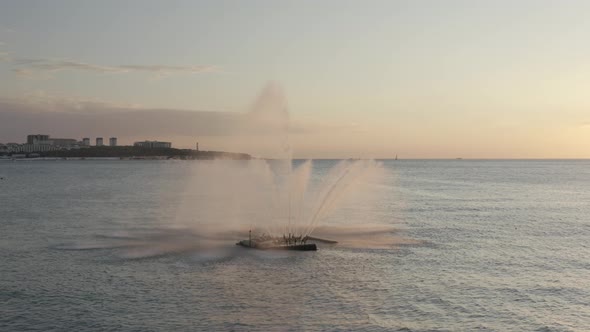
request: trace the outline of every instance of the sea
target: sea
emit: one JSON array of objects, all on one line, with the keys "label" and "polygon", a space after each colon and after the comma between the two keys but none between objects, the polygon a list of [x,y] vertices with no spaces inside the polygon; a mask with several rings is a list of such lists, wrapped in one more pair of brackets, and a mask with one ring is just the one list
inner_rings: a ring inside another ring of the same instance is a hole
[{"label": "sea", "polygon": [[[382,160],[384,174],[380,180],[362,188],[374,191],[375,195],[361,195],[335,206],[326,223],[341,221],[360,230],[366,225],[388,225],[382,232],[393,233],[396,240],[385,246],[344,246],[318,243],[318,252],[267,252],[234,246],[239,237],[227,239],[226,249],[210,250],[186,244],[202,240],[166,226],[169,220],[178,219],[177,209],[188,200],[184,197],[191,177],[200,176],[189,170],[200,161],[47,160],[43,161],[0,161],[0,331],[590,331],[590,160]],[[311,177],[318,182],[338,160],[314,160]],[[206,189],[190,199],[214,202]],[[133,231],[152,232],[138,240]],[[236,202],[219,202],[220,206],[235,206]]]}]

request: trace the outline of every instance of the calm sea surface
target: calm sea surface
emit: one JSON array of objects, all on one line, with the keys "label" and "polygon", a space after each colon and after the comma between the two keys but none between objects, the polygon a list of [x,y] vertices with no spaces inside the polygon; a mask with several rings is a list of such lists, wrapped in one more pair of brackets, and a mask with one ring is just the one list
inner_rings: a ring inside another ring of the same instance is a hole
[{"label": "calm sea surface", "polygon": [[[590,161],[385,161],[386,177],[374,189],[380,194],[344,205],[330,217],[359,226],[367,221],[393,225],[399,230],[396,235],[416,242],[386,249],[352,248],[321,246],[317,252],[271,254],[234,246],[230,240],[226,252],[201,253],[198,249],[157,251],[162,247],[161,237],[144,239],[138,255],[124,255],[117,245],[101,245],[101,240],[161,226],[175,216],[189,180],[192,162],[132,161],[0,161],[0,267],[0,331],[38,330],[43,331],[170,331],[174,330],[241,331],[343,331],[590,331]],[[316,161],[312,172],[318,179],[337,161]],[[174,234],[180,243],[188,239]],[[150,241],[154,241],[154,252],[150,252]]]}]

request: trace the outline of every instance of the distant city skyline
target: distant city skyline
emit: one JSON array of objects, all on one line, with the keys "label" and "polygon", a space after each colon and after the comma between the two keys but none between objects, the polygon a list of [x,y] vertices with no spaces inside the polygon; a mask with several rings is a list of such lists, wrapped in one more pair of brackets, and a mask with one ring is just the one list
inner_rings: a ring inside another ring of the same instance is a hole
[{"label": "distant city skyline", "polygon": [[408,158],[590,158],[590,103],[586,95],[590,80],[590,46],[588,39],[590,2],[582,1],[375,1],[361,2],[323,1],[184,1],[109,1],[91,2],[65,1],[1,1],[0,20],[0,142],[11,142],[28,133],[41,132],[61,136],[116,136],[122,145],[146,138],[174,142],[179,147],[192,148],[196,138],[211,149],[269,155],[277,148],[264,145],[270,141],[288,141],[284,138],[265,139],[255,132],[261,126],[246,124],[257,96],[270,81],[282,86],[289,114],[288,144],[295,158],[393,158],[396,154]]},{"label": "distant city skyline", "polygon": [[[92,146],[90,137],[84,137],[80,139],[72,138],[55,137],[51,135],[38,133],[26,135],[24,142],[18,140],[6,142],[0,141],[0,156],[4,157],[14,154],[31,154],[36,157],[39,153],[44,153],[52,151],[69,150],[78,150],[93,147],[123,147],[128,146],[147,148],[172,148],[173,143],[164,141],[150,140],[146,140],[136,141],[131,144],[127,144],[119,145],[118,137],[108,137],[108,145],[105,144],[104,137],[95,137],[95,142]],[[197,142],[195,151],[199,151]]]},{"label": "distant city skyline", "polygon": [[[97,137],[81,137],[79,140],[78,137],[70,137],[66,138],[60,137],[56,137],[52,135],[44,133],[38,133],[32,134],[30,133],[25,135],[20,139],[15,140],[6,142],[0,141],[0,144],[9,144],[13,143],[20,144],[34,144],[46,142],[50,141],[61,140],[75,141],[83,145],[90,146],[91,139],[94,138],[96,146],[98,142],[104,143],[104,139],[108,138],[109,142],[109,146],[116,146],[118,143],[118,137],[110,136],[112,137],[95,136]],[[149,142],[149,140],[145,140],[144,142]]]}]

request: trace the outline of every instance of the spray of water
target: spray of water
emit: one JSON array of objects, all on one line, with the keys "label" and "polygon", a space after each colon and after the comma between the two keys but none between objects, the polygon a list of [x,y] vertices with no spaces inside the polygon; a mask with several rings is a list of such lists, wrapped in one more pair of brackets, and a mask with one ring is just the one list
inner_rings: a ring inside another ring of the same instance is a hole
[{"label": "spray of water", "polygon": [[217,160],[194,164],[183,202],[176,216],[176,225],[206,232],[226,232],[251,230],[258,235],[264,234],[275,237],[291,234],[297,236],[311,236],[315,229],[338,205],[347,193],[357,191],[368,181],[382,172],[382,168],[379,163],[367,160],[349,161],[340,161],[327,174],[316,181],[312,181],[313,161],[305,161],[285,174],[282,161],[276,162],[264,160],[238,161]]},{"label": "spray of water", "polygon": [[352,220],[347,224],[336,226],[323,224],[348,196],[367,188],[367,183],[377,183],[385,171],[380,163],[370,160],[346,160],[335,163],[332,168],[326,171],[324,162],[315,169],[313,161],[293,162],[289,135],[289,118],[284,97],[280,88],[275,84],[270,84],[260,95],[249,112],[245,114],[242,128],[236,128],[235,141],[246,141],[260,155],[269,158],[244,161],[221,160],[186,162],[185,187],[175,215],[160,225],[165,231],[157,229],[147,234],[127,234],[124,239],[116,239],[116,246],[127,248],[126,257],[141,257],[162,254],[231,246],[234,241],[245,238],[250,230],[256,236],[266,236],[281,238],[286,235],[301,236],[312,236],[319,228],[320,234],[334,235],[339,242],[345,237],[366,235],[370,237],[374,234],[373,229],[378,229],[379,235],[385,233],[382,226],[375,228],[362,224],[365,220]]},{"label": "spray of water", "polygon": [[[314,168],[314,161],[294,162],[292,158],[293,153],[290,142],[289,117],[286,100],[282,90],[277,84],[269,84],[262,92],[245,115],[242,127],[236,129],[235,141],[240,142],[247,141],[249,148],[247,152],[267,158],[247,161],[216,160],[191,164],[191,174],[187,177],[186,190],[176,215],[175,225],[202,234],[224,234],[229,241],[247,237],[250,229],[254,236],[268,236],[276,238],[291,235],[299,237],[312,236],[317,228],[323,224],[349,195],[365,189],[368,182],[378,182],[384,171],[380,163],[370,160],[346,160],[334,163],[330,170],[325,169],[325,161]],[[363,221],[351,220],[358,223]],[[371,204],[371,200],[364,203]]]}]

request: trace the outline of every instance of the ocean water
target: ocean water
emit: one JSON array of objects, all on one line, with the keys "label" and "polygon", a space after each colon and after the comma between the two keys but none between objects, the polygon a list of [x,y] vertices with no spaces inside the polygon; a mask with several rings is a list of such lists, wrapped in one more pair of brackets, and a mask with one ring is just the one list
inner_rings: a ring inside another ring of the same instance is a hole
[{"label": "ocean water", "polygon": [[[195,244],[202,239],[161,227],[176,217],[189,183],[191,162],[141,161],[0,161],[0,268],[0,331],[174,331],[475,331],[590,331],[590,161],[562,160],[517,161],[427,160],[382,161],[387,174],[371,187],[378,194],[360,196],[342,203],[329,219],[355,225],[378,223],[395,226],[395,237],[405,240],[386,248],[319,245],[318,252],[268,253],[237,247],[229,240],[225,249],[207,252]],[[315,161],[312,178],[319,179],[338,161]],[[148,235],[121,246],[134,231]]]}]

